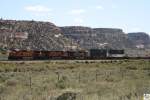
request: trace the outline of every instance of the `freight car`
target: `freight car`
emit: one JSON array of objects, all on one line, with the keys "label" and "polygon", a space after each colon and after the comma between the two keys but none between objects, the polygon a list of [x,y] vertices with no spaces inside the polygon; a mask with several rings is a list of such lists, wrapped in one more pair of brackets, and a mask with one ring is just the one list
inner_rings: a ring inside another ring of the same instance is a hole
[{"label": "freight car", "polygon": [[89,59],[103,59],[107,58],[107,50],[105,49],[91,49],[90,52]]},{"label": "freight car", "polygon": [[125,58],[125,55],[124,50],[120,50],[108,49],[91,49],[90,52],[90,57],[88,58],[93,59],[114,59],[119,58],[117,59],[124,58]]},{"label": "freight car", "polygon": [[117,50],[112,49],[108,50],[108,54],[107,52],[108,55],[107,56],[111,58],[121,58],[125,57],[125,53],[124,50]]}]

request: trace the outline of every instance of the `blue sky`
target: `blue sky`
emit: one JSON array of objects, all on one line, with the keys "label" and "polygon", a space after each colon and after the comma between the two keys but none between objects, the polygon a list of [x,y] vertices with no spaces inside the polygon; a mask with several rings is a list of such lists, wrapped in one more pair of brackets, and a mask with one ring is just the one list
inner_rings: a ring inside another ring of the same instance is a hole
[{"label": "blue sky", "polygon": [[150,12],[150,0],[0,0],[1,1],[0,12],[0,18],[1,16],[4,20],[5,19],[28,20],[49,21],[56,24],[58,26],[67,26],[80,25],[92,27],[114,28],[121,28],[126,32],[134,32],[143,31],[149,33],[150,33]]}]

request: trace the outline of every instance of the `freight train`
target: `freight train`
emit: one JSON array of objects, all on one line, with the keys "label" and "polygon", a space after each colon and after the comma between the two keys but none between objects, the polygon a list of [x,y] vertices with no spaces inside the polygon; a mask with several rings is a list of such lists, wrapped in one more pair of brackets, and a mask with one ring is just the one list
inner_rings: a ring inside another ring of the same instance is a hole
[{"label": "freight train", "polygon": [[9,54],[8,59],[11,60],[44,60],[48,59],[57,60],[55,59],[60,60],[77,60],[94,59],[112,59],[117,58],[122,59],[120,58],[125,58],[125,55],[124,50],[115,50],[109,49],[111,50],[101,49],[90,49],[92,50],[85,51],[85,50],[69,51],[38,51],[18,50],[20,51],[13,50],[9,52]]}]

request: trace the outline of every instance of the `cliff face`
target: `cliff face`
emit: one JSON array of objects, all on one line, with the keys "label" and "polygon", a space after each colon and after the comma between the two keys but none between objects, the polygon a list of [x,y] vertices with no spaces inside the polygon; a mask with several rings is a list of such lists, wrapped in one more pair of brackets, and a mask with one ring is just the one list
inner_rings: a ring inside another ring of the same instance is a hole
[{"label": "cliff face", "polygon": [[10,49],[20,49],[27,50],[25,49],[38,50],[61,50],[76,49],[80,49],[80,47],[84,49],[99,48],[107,48],[122,49],[133,48],[131,49],[144,48],[150,48],[150,37],[145,33],[133,33],[125,34],[121,29],[105,28],[94,28],[78,26],[60,27],[55,26],[53,23],[47,22],[27,21],[4,20],[0,20],[0,50],[1,48]]},{"label": "cliff face", "polygon": [[65,49],[66,46],[73,44],[76,45],[73,43],[71,43],[71,41],[65,37],[63,35],[60,29],[61,28],[56,27],[53,23],[47,22],[42,22],[28,21],[24,21],[6,20],[0,20],[0,46],[1,48],[12,49],[23,49],[40,50],[61,50]]},{"label": "cliff face", "polygon": [[128,33],[128,37],[131,42],[132,40],[132,42],[136,48],[141,48],[139,47],[144,48],[150,48],[150,39],[149,35],[143,32],[139,32],[135,33]]},{"label": "cliff face", "polygon": [[128,48],[132,47],[131,43],[126,34],[124,34],[124,32],[120,29],[103,28],[95,28],[83,27],[77,26],[79,27],[75,27],[71,26],[73,27],[61,27],[62,30],[65,36],[79,43],[81,47],[88,49],[95,48],[110,48],[119,49]]},{"label": "cliff face", "polygon": [[[61,27],[62,31],[64,35],[65,36],[71,40],[77,42],[81,47],[86,49],[94,47],[91,45],[94,43],[94,38],[93,40],[94,35],[93,33],[92,35],[93,31],[91,28],[85,27]],[[91,42],[92,40],[93,42]]]}]

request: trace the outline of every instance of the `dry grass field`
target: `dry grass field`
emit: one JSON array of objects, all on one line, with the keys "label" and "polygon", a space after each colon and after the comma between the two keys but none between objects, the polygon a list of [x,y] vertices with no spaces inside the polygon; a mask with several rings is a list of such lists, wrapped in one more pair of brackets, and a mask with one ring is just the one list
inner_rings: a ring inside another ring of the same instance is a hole
[{"label": "dry grass field", "polygon": [[[19,61],[10,62],[2,61],[0,63],[0,100],[142,100],[143,93],[150,93],[150,60],[119,60],[117,61]],[[72,99],[67,99],[64,97],[60,99],[61,96],[66,93],[72,93]]]}]

